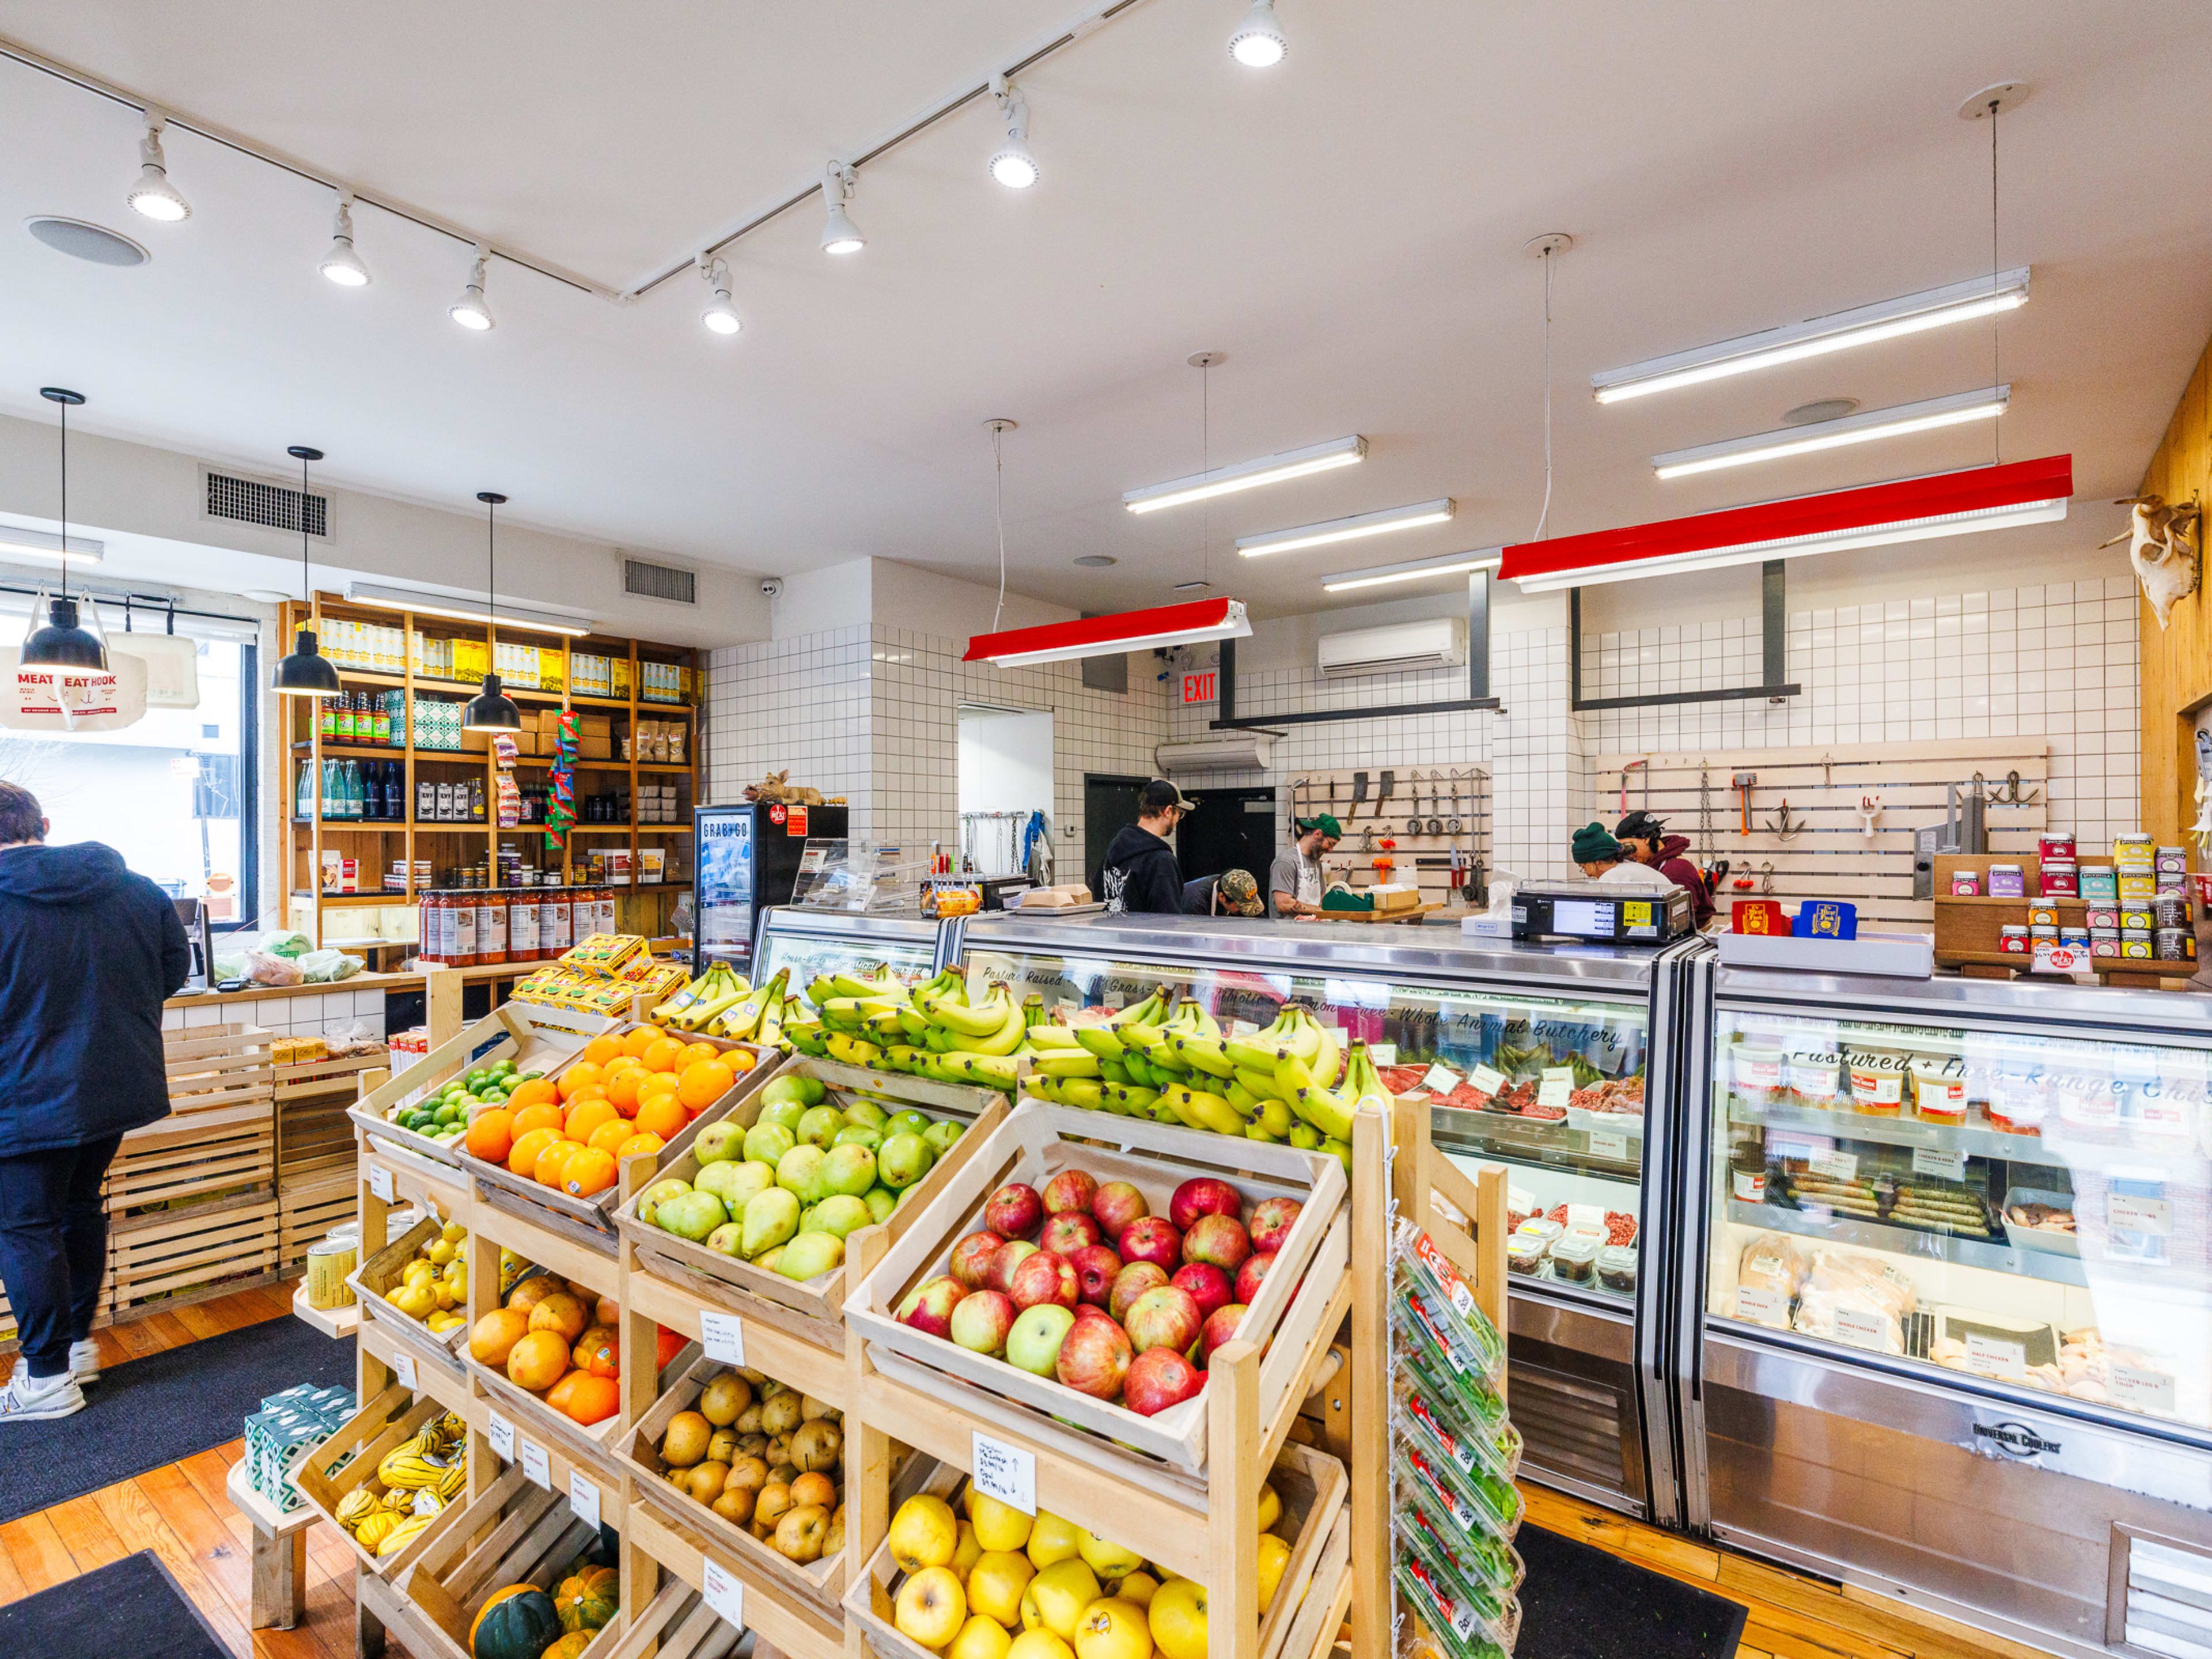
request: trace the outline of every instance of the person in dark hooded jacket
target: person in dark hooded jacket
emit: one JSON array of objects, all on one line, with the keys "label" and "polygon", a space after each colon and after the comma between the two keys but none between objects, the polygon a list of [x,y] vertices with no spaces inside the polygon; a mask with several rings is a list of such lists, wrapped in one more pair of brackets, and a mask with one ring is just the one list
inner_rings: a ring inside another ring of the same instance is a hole
[{"label": "person in dark hooded jacket", "polygon": [[1692,899],[1694,926],[1702,930],[1715,913],[1712,899],[1694,865],[1685,856],[1690,845],[1686,837],[1667,835],[1664,821],[1641,809],[1621,818],[1614,836],[1638,861],[1656,869],[1687,891]]},{"label": "person in dark hooded jacket", "polygon": [[1101,898],[1109,914],[1184,914],[1184,884],[1170,838],[1184,814],[1196,805],[1169,781],[1154,779],[1139,792],[1138,822],[1122,828],[1109,844],[1103,864]]},{"label": "person in dark hooded jacket", "polygon": [[106,1226],[100,1186],[123,1134],[169,1114],[161,1030],[162,1002],[190,977],[191,949],[172,901],[149,879],[129,872],[120,854],[97,842],[47,848],[47,822],[33,794],[0,782],[0,1279],[18,1322],[22,1358],[0,1396],[0,1425],[56,1419],[83,1409],[82,1383],[98,1378],[98,1354],[89,1334],[106,1264]]}]

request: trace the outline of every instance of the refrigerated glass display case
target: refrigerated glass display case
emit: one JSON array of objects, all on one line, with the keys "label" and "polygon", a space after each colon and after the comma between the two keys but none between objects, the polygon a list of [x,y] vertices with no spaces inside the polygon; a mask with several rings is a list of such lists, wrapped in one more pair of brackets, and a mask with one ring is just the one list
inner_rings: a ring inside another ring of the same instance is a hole
[{"label": "refrigerated glass display case", "polygon": [[909,986],[928,980],[938,969],[950,945],[944,937],[951,925],[918,917],[864,916],[781,906],[763,913],[756,964],[749,975],[756,985],[763,984],[780,970],[788,969],[787,989],[805,999],[808,986],[822,975],[842,972],[870,978],[884,969]]},{"label": "refrigerated glass display case", "polygon": [[1705,1123],[1689,1165],[1703,1196],[1681,1290],[1689,1521],[1724,1538],[1830,1574],[1955,1605],[1970,1617],[2065,1651],[2197,1652],[2212,1645],[2212,1595],[2172,1593],[2178,1582],[2212,1584],[2212,1020],[2201,997],[1978,979],[1898,981],[1712,968],[1709,1022],[1686,1079]]},{"label": "refrigerated glass display case", "polygon": [[1658,1194],[1644,1173],[1668,1168],[1668,1112],[1657,1082],[1673,1074],[1675,963],[1696,942],[1665,952],[1594,947],[1471,948],[1456,929],[1156,916],[980,918],[964,923],[963,959],[1054,1005],[1127,1006],[1162,984],[1197,999],[1222,1023],[1271,1024],[1285,1000],[1303,999],[1348,1037],[1368,1041],[1391,1089],[1430,1102],[1435,1144],[1466,1165],[1505,1165],[1514,1212],[1510,1328],[1514,1418],[1527,1438],[1525,1466],[1539,1478],[1638,1514],[1675,1517],[1675,1486],[1656,1337],[1664,1323],[1662,1263],[1668,1243]]}]

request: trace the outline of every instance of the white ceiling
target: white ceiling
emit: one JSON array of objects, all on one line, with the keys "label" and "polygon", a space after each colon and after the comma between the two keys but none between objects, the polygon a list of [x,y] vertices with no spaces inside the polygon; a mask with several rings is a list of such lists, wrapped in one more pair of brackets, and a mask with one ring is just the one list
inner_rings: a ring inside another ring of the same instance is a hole
[{"label": "white ceiling", "polygon": [[[1024,76],[1042,181],[1017,194],[987,179],[995,118],[981,101],[863,170],[854,210],[870,246],[845,261],[818,253],[819,204],[805,204],[731,253],[744,334],[708,336],[690,276],[623,307],[495,264],[493,333],[471,337],[445,319],[466,258],[444,238],[364,210],[357,237],[376,284],[343,292],[314,273],[329,228],[330,194],[180,132],[169,142],[171,176],[196,207],[185,225],[153,225],[120,204],[135,166],[133,113],[15,64],[0,65],[0,406],[42,415],[41,383],[84,389],[82,427],[273,465],[289,442],[320,444],[331,482],[470,509],[477,488],[505,489],[517,521],[750,570],[790,572],[872,553],[986,580],[994,568],[988,416],[1021,422],[1006,441],[1007,551],[1016,590],[1095,609],[1153,603],[1203,566],[1198,507],[1132,519],[1119,493],[1200,467],[1200,375],[1183,359],[1213,348],[1212,453],[1216,463],[1360,432],[1373,446],[1366,465],[1214,504],[1212,575],[1263,616],[1316,609],[1324,574],[1527,537],[1542,495],[1539,270],[1521,244],[1553,228],[1579,239],[1555,272],[1553,535],[1988,459],[1985,427],[1659,485],[1650,453],[1773,427],[1788,407],[1831,395],[1882,406],[1987,383],[1990,336],[1971,326],[1603,410],[1587,395],[1592,370],[1974,275],[1990,265],[1988,129],[1954,112],[1986,82],[2024,78],[2034,93],[2003,125],[2003,263],[2033,264],[2033,300],[2003,324],[2007,457],[2071,450],[2084,497],[2132,489],[2212,324],[2212,10],[2189,0],[1874,0],[1848,7],[1396,0],[1386,6],[1279,0],[1291,55],[1265,74],[1235,65],[1224,46],[1244,0],[1150,0]],[[669,0],[610,15],[578,0],[322,9],[256,0],[0,0],[0,33],[624,289],[1073,21],[1073,0],[823,0],[805,6]],[[1233,536],[1449,494],[1461,504],[1453,526],[1247,562],[1228,549]],[[18,228],[38,211],[106,222],[154,248],[149,267],[118,272],[60,258]]]}]

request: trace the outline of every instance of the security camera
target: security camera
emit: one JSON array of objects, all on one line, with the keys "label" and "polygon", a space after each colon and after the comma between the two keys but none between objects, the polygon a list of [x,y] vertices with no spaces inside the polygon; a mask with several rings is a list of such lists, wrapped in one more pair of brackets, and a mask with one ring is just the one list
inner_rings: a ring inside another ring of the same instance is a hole
[{"label": "security camera", "polygon": [[760,591],[763,596],[772,599],[780,595],[783,588],[782,579],[773,577],[766,577],[760,581]]}]

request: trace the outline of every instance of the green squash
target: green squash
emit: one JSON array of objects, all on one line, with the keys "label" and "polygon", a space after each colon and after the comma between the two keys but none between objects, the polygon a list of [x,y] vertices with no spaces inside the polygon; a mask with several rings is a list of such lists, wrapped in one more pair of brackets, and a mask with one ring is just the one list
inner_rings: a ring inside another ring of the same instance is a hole
[{"label": "green squash", "polygon": [[610,1622],[617,1610],[619,1573],[607,1567],[585,1566],[560,1583],[554,1598],[562,1628],[567,1632],[599,1629]]},{"label": "green squash", "polygon": [[499,1590],[477,1615],[471,1633],[471,1648],[475,1659],[537,1659],[564,1633],[552,1598],[533,1586],[521,1585]]}]

